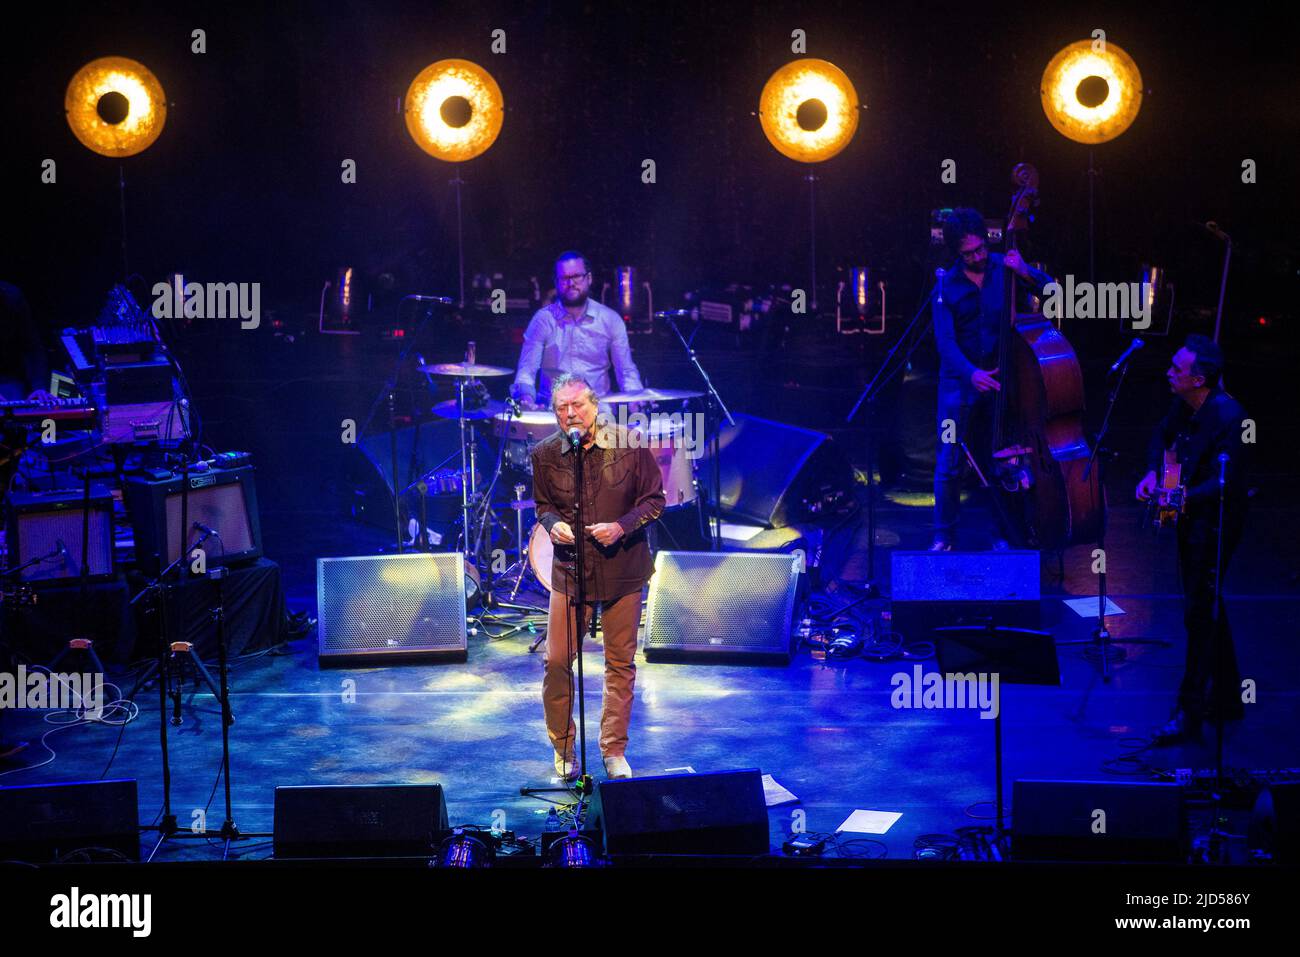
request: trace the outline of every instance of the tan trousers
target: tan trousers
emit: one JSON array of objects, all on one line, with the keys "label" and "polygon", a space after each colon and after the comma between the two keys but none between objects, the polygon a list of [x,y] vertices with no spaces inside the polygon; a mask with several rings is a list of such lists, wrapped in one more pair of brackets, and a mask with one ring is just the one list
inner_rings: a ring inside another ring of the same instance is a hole
[{"label": "tan trousers", "polygon": [[[615,601],[602,603],[602,622],[605,658],[605,681],[599,743],[602,757],[623,757],[626,747],[634,690],[637,637],[642,604],[642,593],[639,589]],[[573,641],[573,602],[561,592],[553,591],[550,598],[543,684],[543,702],[548,736],[556,752],[573,759],[576,753],[577,731],[572,717],[576,693],[573,666],[577,646]],[[585,635],[590,626],[591,606],[584,606],[579,635]]]}]

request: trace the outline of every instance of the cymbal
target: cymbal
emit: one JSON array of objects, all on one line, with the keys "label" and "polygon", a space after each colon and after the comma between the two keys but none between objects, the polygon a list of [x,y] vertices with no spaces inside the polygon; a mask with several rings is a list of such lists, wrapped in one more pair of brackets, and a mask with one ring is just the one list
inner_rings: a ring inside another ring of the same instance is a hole
[{"label": "cymbal", "polygon": [[614,393],[599,398],[601,402],[613,404],[632,403],[644,403],[678,401],[703,396],[703,392],[691,390],[649,389],[643,389],[639,391]]},{"label": "cymbal", "polygon": [[[475,409],[467,409],[464,414],[465,420],[487,420],[505,412],[506,408],[504,402],[490,400],[485,406]],[[443,418],[456,420],[461,418],[456,399],[450,399],[433,406],[431,410],[433,414]]]},{"label": "cymbal", "polygon": [[417,368],[422,372],[428,374],[468,378],[501,376],[510,375],[514,370],[508,368],[460,362],[460,363],[421,364]]}]

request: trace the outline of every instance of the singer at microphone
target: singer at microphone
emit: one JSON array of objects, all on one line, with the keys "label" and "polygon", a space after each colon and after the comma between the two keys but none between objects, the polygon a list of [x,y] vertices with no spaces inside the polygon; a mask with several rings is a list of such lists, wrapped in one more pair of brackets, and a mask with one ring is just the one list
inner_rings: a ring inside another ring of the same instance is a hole
[{"label": "singer at microphone", "polygon": [[[614,779],[632,776],[626,755],[630,715],[634,699],[635,659],[642,590],[654,570],[645,527],[660,517],[665,505],[663,478],[652,451],[621,426],[597,422],[598,404],[591,383],[579,376],[566,373],[555,380],[551,400],[558,430],[535,446],[532,453],[534,499],[538,523],[548,532],[553,549],[542,700],[556,774],[568,781],[578,776],[572,664],[591,613],[590,606],[599,602],[604,630],[605,680],[599,744],[607,775]],[[575,464],[581,462],[581,488],[576,488]],[[578,556],[582,559],[581,595],[578,578]],[[576,609],[579,598],[583,603],[581,615]]]},{"label": "singer at microphone", "polygon": [[1236,720],[1244,716],[1238,668],[1222,590],[1232,558],[1242,534],[1248,509],[1248,471],[1254,443],[1254,424],[1240,403],[1219,387],[1225,359],[1218,345],[1204,335],[1191,335],[1173,357],[1166,376],[1173,398],[1169,411],[1153,431],[1148,451],[1149,470],[1137,487],[1136,497],[1144,502],[1159,498],[1159,471],[1168,451],[1178,465],[1183,507],[1176,520],[1179,570],[1183,594],[1183,619],[1187,632],[1186,665],[1170,721],[1154,733],[1153,743],[1158,747],[1198,740],[1204,719]]}]

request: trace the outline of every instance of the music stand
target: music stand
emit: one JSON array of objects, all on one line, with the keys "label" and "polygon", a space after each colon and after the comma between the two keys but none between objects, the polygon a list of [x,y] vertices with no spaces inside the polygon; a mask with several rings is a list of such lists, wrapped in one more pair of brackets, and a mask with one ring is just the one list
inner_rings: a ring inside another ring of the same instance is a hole
[{"label": "music stand", "polygon": [[998,675],[999,690],[994,727],[996,789],[993,849],[1000,848],[1003,835],[1004,805],[1002,759],[1002,719],[1001,686],[1008,684],[1022,684],[1060,686],[1060,674],[1056,646],[1050,633],[1038,630],[997,626],[990,618],[984,625],[960,625],[934,629],[936,657],[941,675],[973,673]]}]

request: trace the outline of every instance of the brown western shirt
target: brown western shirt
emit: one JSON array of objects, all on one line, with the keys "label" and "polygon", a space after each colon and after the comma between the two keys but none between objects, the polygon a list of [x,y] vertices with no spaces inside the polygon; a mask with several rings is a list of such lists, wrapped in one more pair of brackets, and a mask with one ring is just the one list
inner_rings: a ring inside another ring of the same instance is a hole
[{"label": "brown western shirt", "polygon": [[[590,601],[611,601],[641,588],[654,572],[644,527],[659,517],[665,506],[662,476],[650,448],[630,446],[625,429],[597,428],[596,442],[589,449],[573,449],[559,430],[536,446],[532,454],[536,515],[548,534],[557,522],[568,522],[583,550],[585,598]],[[625,534],[611,546],[603,546],[577,525],[573,454],[583,455],[583,524],[619,523]],[[576,598],[576,546],[555,544],[551,587]]]}]

